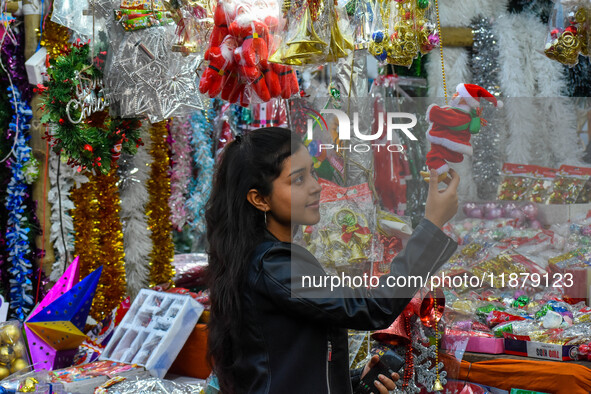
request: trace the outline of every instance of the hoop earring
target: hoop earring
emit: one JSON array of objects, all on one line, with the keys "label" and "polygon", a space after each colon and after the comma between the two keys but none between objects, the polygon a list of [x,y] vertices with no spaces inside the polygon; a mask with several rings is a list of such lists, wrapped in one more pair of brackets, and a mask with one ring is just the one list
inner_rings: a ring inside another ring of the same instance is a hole
[{"label": "hoop earring", "polygon": [[264,211],[264,215],[265,227],[267,227],[267,211]]}]

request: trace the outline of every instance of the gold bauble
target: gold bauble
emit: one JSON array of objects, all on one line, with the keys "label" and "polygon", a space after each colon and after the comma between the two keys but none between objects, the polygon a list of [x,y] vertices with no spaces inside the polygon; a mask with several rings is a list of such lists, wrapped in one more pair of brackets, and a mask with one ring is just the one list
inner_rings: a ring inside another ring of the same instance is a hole
[{"label": "gold bauble", "polygon": [[20,339],[21,335],[20,329],[14,325],[10,324],[0,329],[0,338],[3,342],[11,344],[14,344]]},{"label": "gold bauble", "polygon": [[11,362],[15,359],[15,353],[12,346],[10,345],[4,345],[0,346],[0,363],[3,364],[7,364]]},{"label": "gold bauble", "polygon": [[15,355],[16,358],[22,358],[26,353],[26,348],[22,342],[19,342],[13,346],[13,348]]},{"label": "gold bauble", "polygon": [[4,366],[0,366],[0,380],[7,378],[10,374],[11,373],[9,369],[8,368]]},{"label": "gold bauble", "polygon": [[23,359],[22,358],[18,358],[12,363],[11,367],[10,372],[13,373],[17,372],[26,368],[29,366],[27,362]]}]

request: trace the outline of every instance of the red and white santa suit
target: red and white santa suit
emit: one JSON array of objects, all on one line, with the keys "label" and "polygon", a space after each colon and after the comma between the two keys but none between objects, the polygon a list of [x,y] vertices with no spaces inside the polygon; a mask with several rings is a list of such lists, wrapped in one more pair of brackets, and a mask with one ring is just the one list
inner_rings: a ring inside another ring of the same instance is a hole
[{"label": "red and white santa suit", "polygon": [[458,163],[462,161],[464,155],[472,155],[473,149],[470,143],[471,136],[478,133],[481,125],[486,123],[480,117],[480,111],[476,111],[480,104],[480,98],[484,98],[498,107],[502,106],[502,102],[498,101],[489,92],[477,85],[467,84],[461,84],[456,88],[457,92],[452,101],[452,105],[446,106],[431,105],[427,111],[427,117],[431,125],[427,132],[427,138],[431,144],[431,150],[427,153],[426,162],[428,168],[437,170],[438,176],[449,171],[449,163]]}]

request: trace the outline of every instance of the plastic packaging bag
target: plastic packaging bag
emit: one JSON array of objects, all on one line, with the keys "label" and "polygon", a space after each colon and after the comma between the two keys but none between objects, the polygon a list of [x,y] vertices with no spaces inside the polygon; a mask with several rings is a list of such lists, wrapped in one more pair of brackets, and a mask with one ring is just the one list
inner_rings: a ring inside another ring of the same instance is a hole
[{"label": "plastic packaging bag", "polygon": [[499,186],[498,196],[498,200],[524,201],[532,185],[534,180],[535,166],[520,164],[504,163],[502,170],[503,180]]},{"label": "plastic packaging bag", "polygon": [[230,103],[238,103],[242,106],[247,106],[251,103],[260,103],[269,101],[272,97],[281,97],[286,99],[300,91],[296,74],[292,68],[284,65],[269,63],[269,56],[278,38],[275,34],[279,30],[283,21],[279,19],[279,5],[273,0],[267,0],[254,3],[246,0],[219,1],[214,13],[214,25],[205,58],[209,63],[201,75],[199,87],[200,91],[212,98],[219,96]]},{"label": "plastic packaging bag", "polygon": [[373,203],[372,193],[367,184],[362,184],[346,188],[320,178],[319,182],[323,186],[320,202],[320,222],[313,226],[304,226],[301,242],[315,256],[326,271],[333,274],[345,270],[357,273],[370,271],[367,263],[382,260],[375,246],[376,240],[374,234],[376,230],[376,209]]},{"label": "plastic packaging bag", "polygon": [[378,61],[403,66],[410,67],[419,54],[427,54],[439,44],[439,36],[434,21],[434,0],[398,0],[394,1],[379,1],[375,12],[380,14],[375,20],[369,51]]},{"label": "plastic packaging bag", "polygon": [[572,204],[576,202],[586,183],[591,178],[591,168],[579,167],[564,165],[559,168],[553,186],[553,190],[548,199],[548,203],[553,204]]}]

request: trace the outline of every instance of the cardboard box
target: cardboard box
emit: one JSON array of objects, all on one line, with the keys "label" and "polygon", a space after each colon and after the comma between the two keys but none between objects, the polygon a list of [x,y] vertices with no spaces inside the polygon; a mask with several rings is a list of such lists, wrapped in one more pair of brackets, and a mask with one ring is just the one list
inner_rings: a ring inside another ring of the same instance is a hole
[{"label": "cardboard box", "polygon": [[526,340],[529,337],[518,336],[511,334],[505,333],[505,353],[520,356],[556,361],[568,361],[577,359],[578,349],[578,345],[570,345],[568,346],[538,342]]},{"label": "cardboard box", "polygon": [[169,371],[171,373],[201,379],[206,379],[212,371],[207,360],[207,340],[208,332],[206,324],[197,324],[193,330]]},{"label": "cardboard box", "polygon": [[504,338],[494,338],[470,336],[448,335],[444,335],[442,339],[442,348],[447,349],[454,349],[453,344],[464,340],[468,337],[468,342],[465,351],[469,352],[491,354],[504,354]]}]

